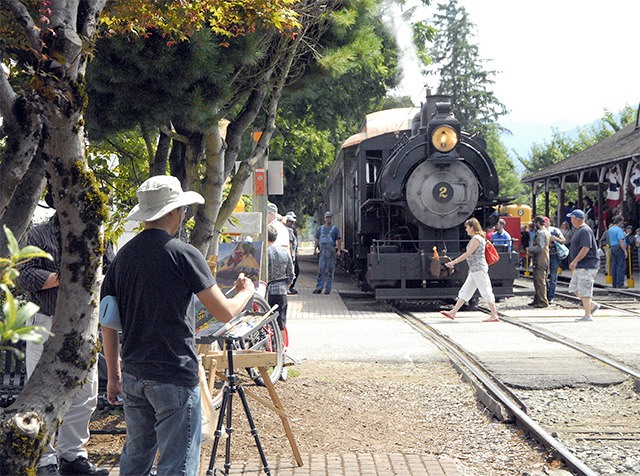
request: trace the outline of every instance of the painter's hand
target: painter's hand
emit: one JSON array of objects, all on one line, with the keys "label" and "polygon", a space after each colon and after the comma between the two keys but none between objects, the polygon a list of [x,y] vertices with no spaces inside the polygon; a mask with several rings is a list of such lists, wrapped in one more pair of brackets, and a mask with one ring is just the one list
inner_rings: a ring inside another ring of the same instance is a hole
[{"label": "painter's hand", "polygon": [[248,292],[255,293],[255,287],[252,281],[248,278],[241,272],[235,282],[235,286],[238,292],[245,290],[250,291]]}]

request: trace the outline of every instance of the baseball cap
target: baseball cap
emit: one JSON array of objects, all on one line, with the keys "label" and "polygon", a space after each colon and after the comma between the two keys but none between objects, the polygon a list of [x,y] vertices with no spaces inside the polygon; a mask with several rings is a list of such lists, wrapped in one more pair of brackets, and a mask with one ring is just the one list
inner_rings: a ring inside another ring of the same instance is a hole
[{"label": "baseball cap", "polygon": [[567,218],[575,217],[575,218],[583,220],[585,219],[585,215],[583,211],[579,209],[576,209],[567,214]]},{"label": "baseball cap", "polygon": [[297,220],[297,216],[296,215],[293,211],[289,211],[285,216],[285,217],[287,220],[295,222]]},{"label": "baseball cap", "polygon": [[324,215],[325,219],[327,217],[332,217],[332,213],[330,211],[326,211]]},{"label": "baseball cap", "polygon": [[139,203],[134,207],[126,218],[126,220],[148,221],[155,221],[177,208],[193,204],[203,204],[205,201],[202,195],[196,192],[190,191],[184,192],[177,177],[162,175],[158,175],[150,178],[141,184],[136,193]]}]

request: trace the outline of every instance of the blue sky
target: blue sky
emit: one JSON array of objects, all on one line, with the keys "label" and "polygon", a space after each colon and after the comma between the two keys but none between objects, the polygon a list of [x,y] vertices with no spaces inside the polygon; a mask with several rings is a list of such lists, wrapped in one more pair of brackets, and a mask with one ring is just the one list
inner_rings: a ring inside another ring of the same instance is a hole
[{"label": "blue sky", "polygon": [[[617,113],[626,103],[636,109],[640,100],[640,62],[638,58],[638,20],[640,16],[640,3],[636,0],[609,0],[605,2],[588,2],[576,0],[538,0],[531,2],[512,0],[458,0],[468,11],[470,19],[476,26],[476,35],[473,42],[478,45],[481,59],[488,60],[484,69],[498,71],[492,91],[510,112],[499,121],[514,134],[504,137],[505,145],[527,158],[531,143],[540,143],[551,137],[552,128],[567,131],[589,124],[601,117],[605,108]],[[414,79],[406,92],[413,96],[420,93],[420,87]],[[408,73],[415,78],[415,71]]]}]

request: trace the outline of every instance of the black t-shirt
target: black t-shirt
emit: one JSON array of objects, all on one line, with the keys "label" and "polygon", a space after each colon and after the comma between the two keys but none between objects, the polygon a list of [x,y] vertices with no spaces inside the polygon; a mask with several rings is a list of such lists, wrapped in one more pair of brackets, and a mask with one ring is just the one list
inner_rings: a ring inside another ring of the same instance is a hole
[{"label": "black t-shirt", "polygon": [[593,232],[589,226],[585,225],[575,229],[571,239],[570,250],[570,259],[573,260],[583,247],[588,247],[589,251],[581,261],[577,263],[576,268],[597,269],[600,267],[600,260],[597,254],[597,244]]},{"label": "black t-shirt", "polygon": [[185,386],[195,386],[199,383],[195,339],[195,317],[188,315],[188,309],[193,295],[215,284],[215,280],[204,257],[195,247],[173,238],[163,230],[152,229],[143,231],[126,244],[117,254],[106,275],[101,292],[102,296],[113,295],[117,298],[122,326],[122,370],[139,378]]}]

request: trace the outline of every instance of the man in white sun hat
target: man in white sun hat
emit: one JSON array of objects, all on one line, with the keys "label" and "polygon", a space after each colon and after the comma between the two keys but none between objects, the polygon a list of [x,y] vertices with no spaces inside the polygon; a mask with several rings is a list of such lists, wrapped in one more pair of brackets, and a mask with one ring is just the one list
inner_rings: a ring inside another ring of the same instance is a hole
[{"label": "man in white sun hat", "polygon": [[106,274],[101,291],[102,296],[116,296],[122,327],[121,360],[118,354],[118,331],[102,327],[108,371],[108,400],[115,404],[119,395],[123,395],[127,435],[120,462],[120,475],[150,474],[157,450],[159,451],[158,474],[185,475],[198,474],[201,434],[201,404],[195,338],[195,319],[187,313],[194,293],[217,320],[226,322],[241,311],[256,291],[251,281],[241,275],[235,283],[237,294],[228,300],[218,286],[204,257],[196,248],[174,237],[181,225],[188,205],[204,203],[204,198],[196,192],[184,192],[177,178],[169,176],[154,176],[145,181],[137,191],[138,202],[126,219],[144,221],[144,230],[122,247]]}]

